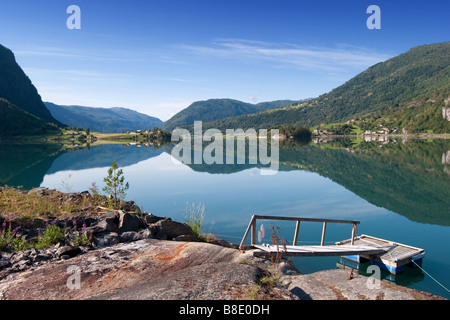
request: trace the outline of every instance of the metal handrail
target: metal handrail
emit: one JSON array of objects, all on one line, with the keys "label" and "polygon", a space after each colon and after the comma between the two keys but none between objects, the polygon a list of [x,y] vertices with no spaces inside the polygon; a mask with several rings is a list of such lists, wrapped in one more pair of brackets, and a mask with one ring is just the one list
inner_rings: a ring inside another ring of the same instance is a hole
[{"label": "metal handrail", "polygon": [[242,240],[240,244],[239,249],[243,249],[245,241],[247,237],[249,232],[251,232],[251,246],[255,245],[256,239],[256,220],[275,220],[292,221],[296,221],[296,226],[294,234],[293,246],[296,246],[297,242],[300,224],[301,221],[312,222],[319,222],[323,223],[321,242],[321,246],[324,246],[326,227],[327,223],[345,223],[352,224],[352,228],[351,245],[354,245],[354,240],[356,236],[357,226],[360,222],[356,220],[349,220],[327,219],[295,217],[272,216],[256,215],[252,215],[252,217]]}]

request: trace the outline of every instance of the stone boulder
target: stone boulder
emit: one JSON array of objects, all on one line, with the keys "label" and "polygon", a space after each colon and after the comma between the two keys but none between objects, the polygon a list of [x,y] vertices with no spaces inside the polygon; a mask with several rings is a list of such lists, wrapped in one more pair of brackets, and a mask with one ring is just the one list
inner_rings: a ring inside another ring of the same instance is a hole
[{"label": "stone boulder", "polygon": [[118,219],[119,221],[118,226],[118,230],[119,234],[126,232],[133,231],[137,231],[141,229],[146,228],[146,225],[143,220],[133,214],[131,214],[121,210],[119,210],[118,213]]},{"label": "stone boulder", "polygon": [[31,189],[33,190],[28,191],[28,194],[31,195],[37,195],[42,197],[45,196],[48,189],[49,188],[42,187],[39,187],[35,188]]},{"label": "stone boulder", "polygon": [[169,218],[165,219],[162,219],[151,225],[156,230],[155,239],[166,240],[193,241],[198,241],[198,240],[191,227],[185,223],[182,223],[174,221]]},{"label": "stone boulder", "polygon": [[94,244],[98,247],[110,246],[118,244],[120,242],[120,238],[118,233],[116,232],[103,232],[94,236]]},{"label": "stone boulder", "polygon": [[94,230],[94,234],[98,233],[107,232],[117,232],[118,228],[119,219],[115,212],[110,212],[103,215],[102,215],[98,221],[92,228]]},{"label": "stone boulder", "polygon": [[64,247],[59,247],[56,253],[57,257],[67,257],[69,258],[74,257],[80,253],[82,252],[81,248],[77,246],[62,246]]}]

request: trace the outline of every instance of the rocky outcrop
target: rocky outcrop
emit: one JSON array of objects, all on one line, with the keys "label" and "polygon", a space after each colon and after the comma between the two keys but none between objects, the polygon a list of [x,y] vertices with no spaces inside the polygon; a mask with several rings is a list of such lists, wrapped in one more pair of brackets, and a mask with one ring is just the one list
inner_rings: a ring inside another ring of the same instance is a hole
[{"label": "rocky outcrop", "polygon": [[[0,282],[0,295],[5,299],[231,299],[238,293],[257,282],[262,273],[261,268],[238,262],[245,258],[238,250],[211,244],[196,242],[184,242],[150,239],[146,239],[88,251],[68,260],[63,259],[22,272],[11,274]],[[72,280],[79,275],[79,287],[71,286]],[[78,273],[71,273],[70,270],[78,270]]]},{"label": "rocky outcrop", "polygon": [[442,110],[443,118],[449,121],[450,121],[450,107],[443,107]]},{"label": "rocky outcrop", "polygon": [[346,270],[339,269],[322,271],[306,275],[291,277],[291,281],[287,289],[302,300],[437,300],[441,298],[428,293],[407,288],[393,284],[387,281],[379,281],[377,283],[371,278],[357,274],[359,273],[347,268]]},{"label": "rocky outcrop", "polygon": [[[120,243],[113,246],[84,251],[72,258],[55,260],[51,263],[34,266],[22,272],[11,273],[0,282],[0,299],[28,300],[51,299],[66,300],[95,299],[144,300],[148,299],[165,300],[196,300],[200,299],[217,300],[257,298],[261,299],[306,300],[381,300],[440,299],[433,295],[381,281],[379,288],[368,287],[369,278],[358,275],[355,270],[350,278],[350,269],[342,270],[329,270],[301,276],[290,263],[281,263],[278,270],[283,283],[264,290],[264,295],[249,296],[250,292],[262,287],[260,280],[269,274],[272,267],[270,262],[253,256],[253,251],[242,252],[235,249],[202,242],[186,242],[151,239],[146,239],[133,242]],[[17,256],[18,261],[29,261],[21,257]],[[67,253],[71,251],[64,248],[59,251]]]},{"label": "rocky outcrop", "polygon": [[[18,252],[12,251],[0,252],[0,280],[12,273],[19,272],[42,265],[49,262],[54,261],[70,259],[80,254],[84,254],[92,250],[113,246],[123,243],[147,239],[153,239],[183,241],[199,241],[188,224],[173,221],[169,218],[144,214],[140,216],[121,210],[112,210],[103,214],[87,214],[82,217],[74,217],[62,219],[47,219],[46,223],[58,226],[63,230],[67,230],[64,239],[55,245],[41,250],[33,249]],[[20,227],[20,233],[23,238],[32,241],[38,236],[37,228],[45,229],[45,223],[40,218],[30,223],[30,227],[26,228]],[[74,235],[80,232],[91,239],[82,243],[73,243]],[[46,188],[37,188],[29,191],[42,196],[46,193]]]}]

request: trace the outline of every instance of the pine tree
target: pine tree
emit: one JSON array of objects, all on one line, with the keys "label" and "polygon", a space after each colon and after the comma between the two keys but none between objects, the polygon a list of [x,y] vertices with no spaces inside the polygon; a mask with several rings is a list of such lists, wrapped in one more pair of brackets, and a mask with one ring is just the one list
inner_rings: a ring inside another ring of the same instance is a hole
[{"label": "pine tree", "polygon": [[125,178],[123,175],[123,169],[118,169],[118,165],[115,160],[111,165],[111,166],[108,170],[108,176],[103,179],[106,185],[103,189],[105,193],[109,194],[111,200],[110,204],[113,209],[119,209],[120,199],[125,197],[126,193],[126,190],[128,190],[129,186],[128,182],[125,183]]}]

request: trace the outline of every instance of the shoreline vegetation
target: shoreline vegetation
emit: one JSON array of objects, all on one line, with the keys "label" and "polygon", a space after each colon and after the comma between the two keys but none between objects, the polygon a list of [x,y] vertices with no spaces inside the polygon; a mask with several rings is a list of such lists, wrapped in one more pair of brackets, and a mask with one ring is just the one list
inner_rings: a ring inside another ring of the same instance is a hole
[{"label": "shoreline vegetation", "polygon": [[[308,127],[288,124],[273,126],[267,129],[267,137],[263,136],[255,129],[230,129],[236,139],[249,138],[255,135],[260,139],[265,138],[270,138],[281,141],[288,140],[310,140],[314,138],[348,138],[356,137],[422,139],[446,139],[450,137],[450,133],[436,133],[431,130],[427,130],[420,132],[409,132],[405,130],[400,130],[395,127],[390,127],[382,123],[372,123],[370,126],[365,119],[351,120],[340,123],[323,123],[317,126]],[[127,143],[131,144],[160,145],[166,143],[171,142],[173,131],[167,131],[158,127],[150,129],[138,129],[133,131],[127,130],[121,133],[113,133],[91,132],[89,128],[73,127],[66,127],[61,129],[50,131],[42,135],[27,135],[8,137],[0,137],[0,142],[25,143],[35,143],[39,142],[54,143],[60,144],[67,147],[74,146],[92,146],[104,144],[108,144]],[[201,133],[192,129],[197,128],[192,125],[183,130],[194,136]],[[229,137],[228,130],[219,130],[224,138]],[[206,128],[199,127],[202,135],[206,133],[208,123],[205,123]],[[273,132],[274,128],[278,133]],[[217,137],[217,133],[213,135]]]}]

